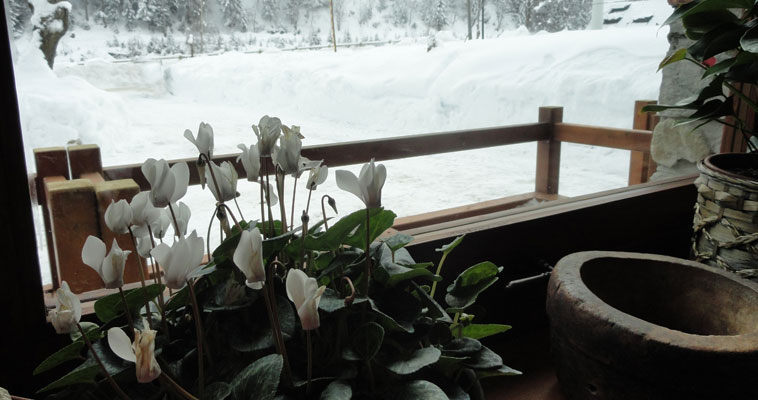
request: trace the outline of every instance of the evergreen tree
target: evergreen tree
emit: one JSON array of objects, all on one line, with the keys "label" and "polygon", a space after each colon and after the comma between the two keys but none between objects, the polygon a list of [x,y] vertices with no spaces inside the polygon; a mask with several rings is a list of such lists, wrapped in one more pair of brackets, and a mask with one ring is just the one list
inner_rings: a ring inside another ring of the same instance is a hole
[{"label": "evergreen tree", "polygon": [[446,27],[448,25],[447,12],[447,5],[446,0],[437,0],[436,3],[429,14],[426,20],[427,25],[436,30],[439,31]]},{"label": "evergreen tree", "polygon": [[222,0],[223,16],[224,25],[231,28],[238,28],[243,32],[247,32],[247,20],[240,0]]},{"label": "evergreen tree", "polygon": [[172,25],[172,13],[170,9],[170,3],[166,0],[140,0],[137,14],[137,18],[141,21],[147,22],[148,26],[151,30],[159,31],[165,34],[171,31]]},{"label": "evergreen tree", "polygon": [[278,14],[275,0],[261,0],[262,6],[261,16],[265,20],[271,23],[272,26],[276,26],[278,21]]},{"label": "evergreen tree", "polygon": [[521,24],[525,25],[530,32],[536,32],[540,31],[555,32],[565,29],[584,29],[590,21],[591,17],[592,0],[528,0],[524,1],[514,0],[509,0],[513,10],[519,18]]},{"label": "evergreen tree", "polygon": [[97,14],[100,16],[98,19],[102,18],[102,22],[104,26],[114,25],[118,21],[121,19],[121,0],[102,0],[102,8],[101,10],[102,14]]},{"label": "evergreen tree", "polygon": [[14,37],[18,37],[22,35],[31,15],[31,9],[27,1],[28,0],[9,0],[9,7],[8,11]]},{"label": "evergreen tree", "polygon": [[139,3],[144,0],[123,0],[121,14],[128,30],[132,30],[136,26],[138,19],[137,13],[139,9]]},{"label": "evergreen tree", "polygon": [[300,14],[300,10],[304,4],[304,0],[287,0],[285,6],[285,10],[287,17],[292,24],[295,31],[297,31],[298,27],[298,23]]}]

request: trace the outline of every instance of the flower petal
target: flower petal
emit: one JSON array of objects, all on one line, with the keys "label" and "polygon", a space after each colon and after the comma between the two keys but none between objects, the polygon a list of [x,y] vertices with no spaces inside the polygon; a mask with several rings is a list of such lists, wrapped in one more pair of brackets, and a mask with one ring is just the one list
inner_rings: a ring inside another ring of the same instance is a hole
[{"label": "flower petal", "polygon": [[125,360],[133,362],[136,362],[136,357],[133,350],[131,341],[125,332],[120,328],[112,328],[108,330],[108,343],[111,349],[116,355]]},{"label": "flower petal", "polygon": [[170,202],[176,202],[180,199],[186,194],[189,182],[190,175],[189,168],[186,162],[178,162],[171,167],[170,170],[174,177],[175,181],[175,185],[173,191],[173,193],[170,197]]},{"label": "flower petal", "polygon": [[361,189],[361,186],[358,179],[352,172],[344,170],[337,170],[335,174],[337,185],[340,189],[347,191],[353,194],[358,197],[361,201],[365,202]]},{"label": "flower petal", "polygon": [[307,298],[304,290],[308,276],[302,270],[296,269],[291,269],[288,274],[286,280],[286,289],[288,298],[292,301],[297,309],[301,307]]},{"label": "flower petal", "polygon": [[106,246],[102,240],[94,236],[89,235],[82,249],[82,262],[90,267],[100,274],[103,261],[106,255]]}]

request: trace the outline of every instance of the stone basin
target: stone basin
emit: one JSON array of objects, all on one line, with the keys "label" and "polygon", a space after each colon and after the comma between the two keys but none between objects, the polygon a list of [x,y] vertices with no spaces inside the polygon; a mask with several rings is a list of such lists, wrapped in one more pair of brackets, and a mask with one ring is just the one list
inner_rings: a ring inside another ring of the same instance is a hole
[{"label": "stone basin", "polygon": [[670,257],[647,254],[593,251],[572,254],[563,258],[555,267],[549,281],[546,307],[550,322],[551,344],[558,380],[567,399],[758,399],[758,285],[729,273],[698,263]]}]

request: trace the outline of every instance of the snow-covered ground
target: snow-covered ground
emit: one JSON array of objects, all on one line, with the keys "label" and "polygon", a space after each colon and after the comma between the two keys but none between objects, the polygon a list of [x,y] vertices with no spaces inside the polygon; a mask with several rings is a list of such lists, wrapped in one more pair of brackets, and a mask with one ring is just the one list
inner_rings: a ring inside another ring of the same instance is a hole
[{"label": "snow-covered ground", "polygon": [[[81,64],[59,63],[53,72],[27,44],[17,42],[16,75],[28,166],[33,171],[32,148],[64,145],[70,140],[99,144],[105,166],[141,162],[150,157],[167,159],[196,156],[195,147],[181,136],[185,128],[195,131],[202,120],[211,124],[215,132],[216,154],[238,152],[237,143],[253,144],[255,139],[250,126],[265,114],[280,117],[286,125],[300,125],[307,145],[523,123],[536,121],[538,106],[563,105],[565,122],[631,128],[634,100],[657,98],[660,78],[655,68],[667,50],[666,28],[629,26],[599,31],[575,31],[532,35],[519,29],[488,40],[460,41],[443,32],[438,35],[438,47],[427,52],[427,40],[408,39],[396,45],[371,48],[285,52],[270,49],[260,54],[233,53],[159,62],[117,64],[94,58]],[[386,162],[388,176],[383,195],[383,205],[403,216],[533,191],[536,145],[532,143]],[[573,196],[626,186],[630,152],[564,143],[562,152],[560,195]],[[204,236],[213,205],[211,194],[193,186],[184,200],[194,211],[190,226]],[[335,197],[342,216],[362,207],[355,196],[337,189],[331,170],[329,179],[317,192],[310,210],[312,219],[321,215],[316,199],[326,192]],[[257,186],[240,180],[240,202],[246,218],[257,218]],[[296,210],[304,209],[307,194],[301,180]],[[43,265],[43,280],[50,281],[49,271]],[[287,185],[287,202],[291,196],[291,179]],[[39,242],[44,245],[44,237],[40,231]],[[358,172],[360,165],[348,169]]]}]

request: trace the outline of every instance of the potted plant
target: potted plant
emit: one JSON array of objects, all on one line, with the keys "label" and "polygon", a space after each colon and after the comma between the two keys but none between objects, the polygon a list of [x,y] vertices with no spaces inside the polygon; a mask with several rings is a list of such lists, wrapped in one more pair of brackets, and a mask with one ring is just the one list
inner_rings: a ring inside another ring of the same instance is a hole
[{"label": "potted plant", "polygon": [[[698,194],[694,220],[693,255],[696,260],[731,271],[748,278],[758,279],[758,151],[758,140],[755,121],[758,114],[758,99],[751,97],[745,88],[758,83],[758,8],[753,0],[693,0],[679,5],[665,23],[682,21],[687,37],[695,41],[688,47],[679,49],[661,62],[660,68],[678,62],[690,62],[704,69],[702,78],[710,81],[697,95],[673,105],[647,105],[642,111],[661,111],[669,109],[692,110],[691,115],[677,123],[703,125],[711,121],[731,128],[742,135],[747,145],[748,153],[726,153],[709,156],[697,165],[701,175],[696,181]],[[738,112],[738,103],[748,112]]]},{"label": "potted plant", "polygon": [[[402,233],[376,240],[393,224],[395,214],[381,206],[381,192],[387,174],[384,166],[373,161],[364,165],[359,177],[347,171],[335,171],[338,187],[359,197],[366,207],[329,224],[325,203],[337,212],[334,198],[322,195],[319,221],[312,221],[308,212],[312,193],[327,179],[328,167],[300,156],[301,140],[299,129],[266,116],[253,128],[258,138],[254,146],[241,145],[240,161],[249,181],[259,184],[260,198],[238,203],[237,170],[229,161],[218,165],[213,161],[213,131],[209,124],[201,124],[196,137],[189,129],[184,134],[199,150],[197,169],[217,205],[210,223],[218,219],[225,237],[214,251],[195,231],[187,234],[189,207],[178,201],[186,194],[190,168],[183,161],[171,166],[164,160],[147,160],[141,168],[152,189],[135,196],[131,202],[113,202],[104,215],[107,226],[115,233],[130,234],[140,255],[150,259],[155,272],[136,289],[123,291],[123,270],[128,252],[90,236],[82,250],[82,262],[99,272],[106,288],[118,288],[118,292],[95,301],[94,308],[98,322],[80,322],[82,305],[64,282],[57,293],[57,306],[49,315],[57,332],[71,335],[71,343],[44,361],[34,373],[65,367],[71,369],[39,392],[52,398],[121,398],[248,399],[301,398],[358,399],[403,398],[412,399],[483,398],[479,378],[520,373],[504,365],[501,358],[478,340],[510,329],[506,324],[477,324],[473,315],[465,314],[481,292],[496,282],[502,268],[490,262],[476,262],[443,288],[441,272],[445,258],[464,238],[459,237],[440,249],[440,263],[416,262],[404,247],[414,239]],[[296,223],[293,207],[285,207],[285,176],[292,175],[296,191],[299,177],[307,171],[308,204]],[[241,217],[245,204],[261,219],[248,221]],[[270,162],[276,167],[273,186],[266,169]],[[447,308],[437,301],[444,296]],[[201,266],[205,254],[209,263]]]}]

